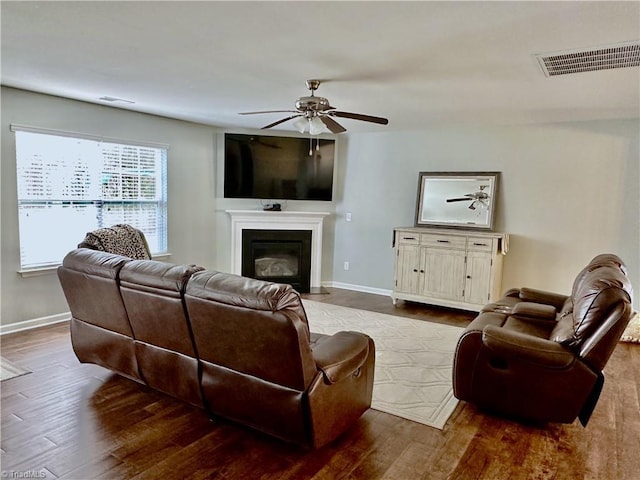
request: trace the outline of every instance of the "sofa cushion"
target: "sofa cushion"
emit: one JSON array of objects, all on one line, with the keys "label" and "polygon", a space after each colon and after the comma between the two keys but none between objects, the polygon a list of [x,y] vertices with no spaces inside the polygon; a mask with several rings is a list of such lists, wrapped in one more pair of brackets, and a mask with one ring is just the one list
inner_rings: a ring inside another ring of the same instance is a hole
[{"label": "sofa cushion", "polygon": [[202,268],[168,263],[150,260],[132,260],[120,271],[121,290],[122,296],[136,340],[191,356],[195,356],[189,325],[185,314],[182,294],[191,275]]},{"label": "sofa cushion", "polygon": [[129,258],[104,252],[81,248],[72,251],[67,254],[58,270],[58,276],[72,315],[76,319],[131,337],[132,332],[122,300],[119,288],[119,274],[121,270],[130,260]]},{"label": "sofa cushion", "polygon": [[502,327],[506,329],[524,334],[539,338],[549,339],[550,333],[556,323],[546,320],[527,317],[522,317],[510,316]]}]

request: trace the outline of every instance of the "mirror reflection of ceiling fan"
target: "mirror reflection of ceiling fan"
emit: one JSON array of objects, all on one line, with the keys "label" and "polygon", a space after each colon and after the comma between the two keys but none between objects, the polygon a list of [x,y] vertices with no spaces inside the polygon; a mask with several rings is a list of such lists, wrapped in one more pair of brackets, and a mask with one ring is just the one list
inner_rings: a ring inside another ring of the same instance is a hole
[{"label": "mirror reflection of ceiling fan", "polygon": [[489,203],[490,195],[483,190],[489,187],[489,185],[479,185],[479,191],[472,193],[466,194],[462,197],[454,198],[450,198],[446,200],[447,203],[456,202],[471,201],[468,207],[470,210],[474,210],[478,207],[482,207],[487,208]]},{"label": "mirror reflection of ceiling fan", "polygon": [[310,134],[315,135],[322,133],[326,129],[335,134],[344,132],[347,130],[332,117],[337,117],[369,122],[384,125],[388,125],[388,119],[384,118],[367,115],[336,110],[335,107],[331,106],[329,100],[323,97],[315,96],[314,93],[320,85],[320,80],[307,80],[306,84],[311,93],[309,96],[300,97],[295,104],[295,110],[276,110],[245,112],[240,113],[240,115],[247,115],[271,113],[291,113],[291,115],[265,126],[261,129],[269,129],[287,121],[295,119],[293,125],[302,133],[308,128]]}]

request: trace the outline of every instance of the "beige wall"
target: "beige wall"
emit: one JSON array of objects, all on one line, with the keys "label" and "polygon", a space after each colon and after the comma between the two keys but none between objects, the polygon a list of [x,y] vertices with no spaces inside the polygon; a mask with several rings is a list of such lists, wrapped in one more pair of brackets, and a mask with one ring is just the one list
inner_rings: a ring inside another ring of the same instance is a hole
[{"label": "beige wall", "polygon": [[125,139],[168,144],[168,188],[169,250],[173,254],[170,260],[177,263],[195,263],[209,267],[215,267],[215,235],[214,220],[215,198],[214,164],[215,146],[215,129],[201,125],[80,102],[3,87],[1,102],[2,155],[1,176],[1,321],[3,325],[64,313],[68,310],[55,273],[25,278],[18,274],[19,264],[19,250],[14,137],[8,125],[16,124]]},{"label": "beige wall", "polygon": [[[335,242],[334,281],[346,284],[365,285],[382,289],[392,289],[393,258],[391,252],[391,233],[393,226],[413,225],[418,171],[501,171],[497,210],[497,229],[511,235],[510,250],[505,258],[503,288],[526,286],[568,293],[576,273],[596,254],[604,252],[616,253],[626,262],[636,291],[640,289],[640,222],[639,121],[628,120],[500,127],[443,128],[417,132],[351,135],[344,147],[343,197],[338,200]],[[352,222],[344,222],[344,212],[352,212]],[[350,261],[350,271],[343,271],[343,261]]]},{"label": "beige wall", "polygon": [[[616,253],[627,262],[636,292],[640,290],[640,222],[639,121],[628,120],[523,126],[446,128],[424,131],[340,135],[338,142],[338,159],[333,202],[288,202],[289,210],[329,211],[323,241],[323,283],[382,292],[391,290],[393,263],[390,234],[394,226],[413,225],[418,171],[502,171],[496,229],[511,233],[511,250],[505,258],[504,287],[529,286],[567,293],[578,270],[594,255],[606,251]],[[2,87],[1,252],[1,324],[5,325],[61,314],[68,310],[55,274],[24,278],[17,273],[19,262],[15,168],[15,144],[8,126],[12,123],[82,133],[169,144],[168,173],[170,262],[195,263],[223,271],[230,271],[230,220],[224,209],[259,209],[257,200],[222,200],[221,131],[211,127]],[[351,211],[353,220],[347,223],[343,215]],[[344,261],[350,261],[350,271],[343,270]]]}]

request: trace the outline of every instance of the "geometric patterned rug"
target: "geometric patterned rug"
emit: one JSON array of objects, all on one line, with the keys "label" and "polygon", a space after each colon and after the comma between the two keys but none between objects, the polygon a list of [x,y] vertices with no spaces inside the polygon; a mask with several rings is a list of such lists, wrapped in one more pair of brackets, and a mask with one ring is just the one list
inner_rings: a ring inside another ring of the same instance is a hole
[{"label": "geometric patterned rug", "polygon": [[2,381],[17,377],[25,374],[32,373],[28,370],[14,364],[3,357],[0,357],[0,380]]},{"label": "geometric patterned rug", "polygon": [[303,300],[311,332],[333,334],[341,330],[359,331],[370,336],[375,341],[376,355],[372,408],[436,428],[442,429],[458,403],[452,392],[452,367],[454,351],[463,328],[344,307],[325,303]]}]

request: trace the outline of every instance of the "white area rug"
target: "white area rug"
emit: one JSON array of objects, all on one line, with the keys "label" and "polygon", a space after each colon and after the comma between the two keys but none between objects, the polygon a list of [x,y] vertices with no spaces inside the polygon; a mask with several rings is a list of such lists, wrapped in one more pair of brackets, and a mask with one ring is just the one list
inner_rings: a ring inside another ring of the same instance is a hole
[{"label": "white area rug", "polygon": [[633,317],[632,317],[621,338],[620,341],[625,342],[636,343],[640,343],[640,313],[636,311]]},{"label": "white area rug", "polygon": [[14,364],[3,357],[0,360],[0,380],[2,381],[17,377],[25,374],[30,373],[30,371],[19,366]]},{"label": "white area rug", "polygon": [[338,306],[319,302],[304,300],[311,332],[330,334],[343,330],[359,331],[368,335],[374,340],[376,347],[376,361],[372,408],[433,427],[442,429],[458,403],[452,393],[452,364],[456,343],[463,329],[451,326]]}]

